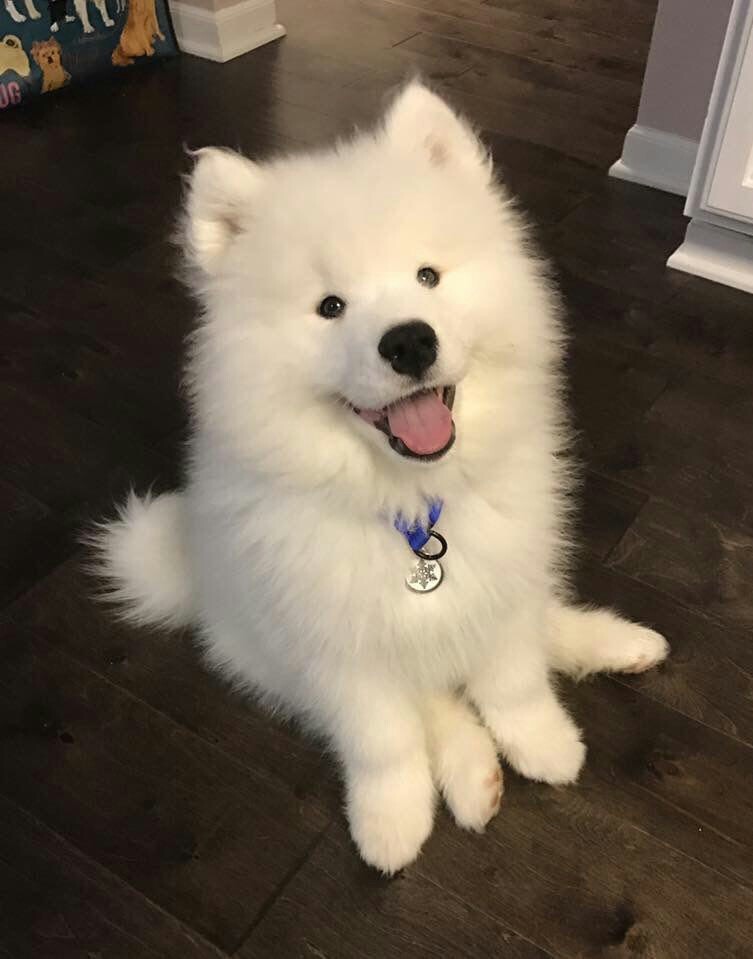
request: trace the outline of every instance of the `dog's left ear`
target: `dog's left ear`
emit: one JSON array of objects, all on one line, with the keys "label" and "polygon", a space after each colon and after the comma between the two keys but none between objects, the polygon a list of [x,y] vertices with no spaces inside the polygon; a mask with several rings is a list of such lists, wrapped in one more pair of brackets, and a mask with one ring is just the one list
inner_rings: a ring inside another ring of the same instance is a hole
[{"label": "dog's left ear", "polygon": [[425,155],[428,162],[437,167],[461,167],[488,180],[491,178],[491,159],[487,151],[468,123],[454,112],[444,100],[418,81],[413,81],[399,93],[387,113],[385,120],[385,132],[389,142],[404,150]]},{"label": "dog's left ear", "polygon": [[263,175],[259,166],[241,155],[227,149],[205,148],[195,151],[196,165],[190,177],[186,203],[185,224],[186,252],[190,261],[208,275],[215,273],[223,255],[242,228],[244,221],[249,217],[263,180]]}]

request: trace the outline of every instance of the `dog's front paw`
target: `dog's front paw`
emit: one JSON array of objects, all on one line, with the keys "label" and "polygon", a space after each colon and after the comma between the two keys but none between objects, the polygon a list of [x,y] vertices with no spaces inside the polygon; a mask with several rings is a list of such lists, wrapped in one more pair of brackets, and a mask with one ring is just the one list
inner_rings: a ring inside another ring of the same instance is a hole
[{"label": "dog's front paw", "polygon": [[498,738],[503,751],[512,765],[525,777],[555,785],[573,783],[577,778],[585,761],[586,748],[581,739],[581,732],[565,711],[558,705],[556,709],[547,709],[543,715],[535,708],[523,715],[518,716],[509,729],[501,730]]},{"label": "dog's front paw", "polygon": [[432,828],[434,809],[434,789],[428,765],[417,762],[410,765],[404,763],[379,771],[358,772],[349,776],[347,804],[351,834],[364,861],[389,876],[415,861]]},{"label": "dog's front paw", "polygon": [[446,802],[458,825],[467,829],[482,831],[499,809],[503,791],[503,780],[494,743],[488,731],[480,726],[470,724],[442,743],[439,755],[437,772],[440,786]]}]

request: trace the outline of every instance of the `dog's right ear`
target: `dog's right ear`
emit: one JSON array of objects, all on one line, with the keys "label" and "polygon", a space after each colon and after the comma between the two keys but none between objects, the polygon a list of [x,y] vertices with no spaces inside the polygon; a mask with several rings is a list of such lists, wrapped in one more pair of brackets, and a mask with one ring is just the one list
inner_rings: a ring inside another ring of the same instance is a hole
[{"label": "dog's right ear", "polygon": [[192,153],[197,162],[190,177],[186,203],[185,234],[188,259],[204,272],[211,275],[215,272],[223,254],[241,231],[253,208],[254,200],[261,186],[263,175],[258,165],[237,153],[229,150],[216,148],[204,148]]}]

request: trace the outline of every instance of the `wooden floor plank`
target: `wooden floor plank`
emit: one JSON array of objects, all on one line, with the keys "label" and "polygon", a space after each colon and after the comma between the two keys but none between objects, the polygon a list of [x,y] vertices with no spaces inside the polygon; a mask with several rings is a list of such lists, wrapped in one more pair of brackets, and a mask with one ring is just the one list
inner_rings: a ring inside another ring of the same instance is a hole
[{"label": "wooden floor plank", "polygon": [[[577,332],[569,366],[576,425],[579,429],[579,449],[594,470],[649,496],[686,509],[697,517],[749,535],[753,529],[753,458],[747,438],[753,425],[753,409],[749,388],[722,382],[680,367],[668,356],[649,353],[600,337],[591,337],[592,347],[579,347]],[[620,386],[609,392],[608,380]],[[637,324],[645,322],[639,310]]]},{"label": "wooden floor plank", "polygon": [[530,784],[509,783],[507,801],[494,826],[482,837],[466,836],[451,828],[434,836],[415,871],[436,878],[446,889],[473,903],[488,915],[503,918],[522,931],[534,928],[537,941],[556,955],[573,956],[643,955],[674,959],[713,954],[742,958],[750,955],[747,931],[752,891],[720,877],[611,813],[609,803],[594,805],[582,791],[531,788]]},{"label": "wooden floor plank", "polygon": [[700,722],[753,746],[753,651],[745,630],[738,630],[726,622],[722,624],[672,599],[655,587],[639,581],[618,569],[585,559],[579,566],[577,577],[578,594],[582,600],[615,608],[634,619],[657,629],[669,638],[673,654],[662,667],[631,680],[631,684],[644,694]]},{"label": "wooden floor plank", "polygon": [[[0,421],[0,479],[24,491],[55,510],[65,510],[84,499],[98,482],[103,484],[107,477],[117,475],[121,464],[127,463],[132,476],[158,477],[165,466],[155,452],[141,445],[131,436],[117,435],[79,416],[66,412],[54,404],[39,399],[29,390],[2,384],[0,388],[0,403],[5,415]],[[95,491],[102,497],[108,489]]]},{"label": "wooden floor plank", "polygon": [[0,644],[0,726],[4,734],[0,743],[0,792],[30,812],[80,850],[221,948],[231,949],[280,882],[306,857],[309,847],[328,822],[320,803],[295,799],[144,704],[68,658],[47,643],[24,631],[7,629]]},{"label": "wooden floor plank", "polygon": [[753,624],[753,596],[750,585],[753,574],[753,534],[727,527],[695,510],[679,509],[667,502],[651,500],[642,510],[610,557],[609,564],[685,603],[740,629],[749,629]]},{"label": "wooden floor plank", "polygon": [[565,4],[558,0],[482,0],[489,5],[507,11],[523,11],[528,14],[556,24],[565,23],[573,27],[580,25],[595,33],[604,33],[609,36],[623,36],[628,34],[640,40],[649,40],[652,31],[655,13],[655,4],[641,0],[624,0],[620,5],[619,16],[615,16],[613,8],[599,0],[572,0]]},{"label": "wooden floor plank", "polygon": [[[180,400],[181,361],[176,354],[172,372],[166,368],[165,375],[156,378],[143,375],[129,367],[124,369],[121,355],[84,331],[79,317],[78,330],[58,324],[59,315],[43,317],[28,310],[9,308],[0,321],[0,330],[4,351],[4,382],[110,430],[123,431],[148,443],[157,441],[181,425],[186,414]],[[152,411],[156,407],[165,412],[156,420]]]},{"label": "wooden floor plank", "polygon": [[97,956],[120,959],[220,959],[225,954],[100,866],[88,859],[67,842],[4,798],[0,798],[1,831],[0,836],[0,948],[4,945],[19,959],[79,959]]},{"label": "wooden floor plank", "polygon": [[[661,196],[631,184],[612,181],[602,184],[598,194],[579,206],[546,235],[545,248],[559,270],[584,281],[607,288],[624,297],[642,298],[649,289],[655,303],[664,303],[675,294],[674,280],[665,265],[668,257],[682,241],[686,224],[682,216],[682,201],[678,197]],[[585,146],[595,154],[600,148],[603,158],[602,171],[610,162],[607,155],[606,134],[602,131],[599,140]],[[619,156],[619,142],[616,147]]]},{"label": "wooden floor plank", "polygon": [[577,495],[580,508],[577,514],[573,537],[577,547],[584,547],[601,559],[606,559],[621,540],[648,499],[646,494],[608,478],[589,471],[585,476],[582,486]]},{"label": "wooden floor plank", "polygon": [[595,167],[603,167],[619,148],[623,137],[619,131],[596,126],[590,127],[583,137],[577,140],[572,137],[572,128],[568,117],[531,109],[507,102],[500,102],[494,97],[475,91],[471,93],[449,86],[445,88],[440,86],[447,98],[459,109],[474,117],[483,130],[504,135],[510,135],[551,149]]},{"label": "wooden floor plank", "polygon": [[[504,102],[555,118],[576,111],[583,113],[584,119],[597,125],[602,129],[624,135],[625,124],[630,122],[635,115],[636,91],[629,97],[624,98],[627,102],[601,100],[586,96],[583,91],[552,88],[538,81],[503,74],[495,62],[491,64],[483,63],[486,58],[476,57],[484,66],[476,66],[448,81],[448,86],[468,93],[494,97],[500,104]],[[407,41],[403,46],[411,48],[418,45],[415,38]],[[490,81],[490,74],[495,78]]]},{"label": "wooden floor plank", "polygon": [[573,340],[567,360],[567,375],[574,423],[577,433],[579,451],[589,464],[600,466],[609,457],[614,464],[614,475],[619,481],[641,454],[630,442],[652,407],[672,382],[672,371],[663,363],[629,354],[619,357]]},{"label": "wooden floor plank", "polygon": [[[307,864],[254,931],[239,954],[244,959],[269,955],[274,948],[281,959],[309,955],[340,957],[460,955],[469,957],[480,954],[576,956],[643,955],[674,959],[711,954],[742,958],[748,956],[747,917],[753,903],[753,891],[685,856],[625,820],[604,798],[620,785],[599,786],[594,777],[581,789],[560,790],[535,786],[509,776],[507,794],[501,812],[483,836],[461,832],[443,814],[418,863],[390,882],[379,878],[347,856],[348,841],[341,823],[333,828]],[[711,847],[718,840],[710,833],[706,844]]]},{"label": "wooden floor plank", "polygon": [[405,8],[394,8],[380,1],[362,3],[357,0],[280,0],[277,9],[281,22],[287,17],[296,21],[298,34],[295,41],[302,42],[304,34],[306,45],[310,48],[337,50],[340,45],[348,51],[344,59],[365,55],[365,60],[379,51],[393,47],[420,29],[418,22],[422,12]]},{"label": "wooden floor plank", "polygon": [[514,931],[409,869],[395,880],[385,880],[356,859],[341,821],[332,826],[309,860],[237,952],[237,959],[297,959],[305,956],[350,959],[422,959],[443,955],[459,959],[474,959],[481,955],[498,955],[510,959],[546,959],[551,955]]},{"label": "wooden floor plank", "polygon": [[528,11],[507,9],[490,5],[480,5],[471,0],[372,0],[377,4],[418,11],[424,14],[419,20],[422,29],[439,35],[464,36],[471,40],[486,36],[486,45],[517,45],[529,55],[538,59],[569,64],[582,68],[586,65],[604,73],[609,64],[619,61],[636,64],[639,71],[645,60],[647,45],[645,37],[640,39],[632,32],[627,32],[618,37],[590,31],[583,24],[571,27],[563,17],[558,23],[532,15]]},{"label": "wooden floor plank", "polygon": [[116,619],[110,606],[92,601],[102,584],[84,571],[88,558],[78,554],[63,564],[0,615],[0,635],[11,635],[19,631],[37,636],[166,715],[268,781],[273,788],[284,787],[291,801],[307,798],[315,791],[325,790],[319,797],[337,809],[338,793],[333,792],[320,746],[304,737],[298,730],[284,726],[253,705],[251,697],[234,692],[202,663],[195,640],[187,631],[171,633],[126,625]]},{"label": "wooden floor plank", "polygon": [[[511,22],[519,27],[526,22],[519,14],[509,14],[491,7],[480,7],[482,22],[445,14],[432,2],[420,0],[424,8],[390,0],[311,0],[289,11],[305,32],[307,46],[336,48],[338,44],[350,45],[350,57],[358,48],[368,55],[375,50],[396,45],[419,32],[471,43],[488,49],[581,70],[614,79],[640,82],[645,55],[645,42],[628,42],[575,30],[562,36],[555,35],[550,24],[540,22],[538,32],[510,27]],[[278,5],[278,15],[284,21],[288,8],[285,0]]]},{"label": "wooden floor plank", "polygon": [[[613,107],[612,123],[631,109],[634,115],[640,92],[639,84],[630,81],[602,77],[596,82],[591,74],[552,62],[533,59],[499,50],[494,50],[467,42],[424,33],[420,33],[402,42],[396,49],[400,51],[410,51],[432,57],[440,63],[451,64],[456,70],[456,77],[447,77],[449,84],[476,93],[483,87],[488,93],[508,95],[517,88],[528,93],[528,103],[545,110],[548,100],[554,105],[553,93],[578,95],[579,109],[591,109],[589,116],[606,118],[604,112],[598,109],[599,103],[608,103]],[[535,85],[538,96],[534,95],[526,84]],[[559,102],[568,102],[564,96]]]},{"label": "wooden floor plank", "polygon": [[[597,809],[603,809],[653,837],[658,842],[753,890],[753,831],[750,824],[751,787],[753,783],[751,748],[699,723],[689,721],[686,716],[644,696],[638,687],[603,677],[568,690],[568,697],[583,728],[589,749],[588,764],[575,792],[588,797]],[[683,639],[679,637],[676,644],[683,650]],[[739,930],[742,942],[747,931]]]},{"label": "wooden floor plank", "polygon": [[41,578],[53,567],[73,551],[75,547],[63,522],[52,510],[29,494],[17,489],[6,482],[0,481],[0,607],[11,600],[37,579]]},{"label": "wooden floor plank", "polygon": [[742,387],[748,386],[753,365],[753,327],[748,320],[747,294],[699,280],[693,297],[675,289],[680,275],[668,276],[670,297],[657,304],[651,297],[653,291],[648,287],[638,296],[626,296],[624,291],[612,290],[562,270],[560,275],[571,328],[575,336],[617,353],[645,353],[660,359],[679,370],[696,373],[707,378]]}]

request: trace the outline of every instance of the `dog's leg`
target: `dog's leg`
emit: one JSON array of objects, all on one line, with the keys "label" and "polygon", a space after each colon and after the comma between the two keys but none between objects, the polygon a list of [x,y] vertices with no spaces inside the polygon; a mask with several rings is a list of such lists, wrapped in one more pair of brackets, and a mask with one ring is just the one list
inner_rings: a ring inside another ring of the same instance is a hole
[{"label": "dog's leg", "polygon": [[351,834],[364,860],[384,873],[392,874],[413,861],[432,830],[435,795],[421,714],[416,704],[399,690],[376,683],[371,679],[349,677],[346,682],[339,684],[339,694],[335,695],[331,689],[322,691],[329,699],[327,727],[344,767],[347,813]]},{"label": "dog's leg", "polygon": [[74,0],[74,7],[76,12],[82,25],[83,32],[87,34],[93,32],[93,28],[88,17],[87,5],[87,0]]},{"label": "dog's leg", "polygon": [[34,4],[33,0],[25,0],[27,10],[28,14],[31,19],[36,20],[41,18],[41,14],[36,8]]},{"label": "dog's leg", "polygon": [[22,23],[26,21],[26,17],[18,11],[13,0],[5,0],[5,7],[11,18],[16,23]]},{"label": "dog's leg", "polygon": [[651,629],[631,623],[607,609],[586,609],[556,605],[550,609],[549,652],[551,668],[579,678],[595,672],[615,672],[640,673],[662,662],[669,653],[669,645],[663,636]]},{"label": "dog's leg", "polygon": [[106,0],[94,0],[95,5],[99,12],[105,26],[114,26],[114,21],[109,16],[106,5]]},{"label": "dog's leg", "polygon": [[502,776],[495,745],[487,729],[483,727],[470,706],[459,697],[448,694],[429,697],[425,705],[425,717],[434,777],[456,822],[463,828],[481,831],[499,809],[503,789]]},{"label": "dog's leg", "polygon": [[468,692],[506,758],[521,774],[529,778],[554,784],[570,783],[577,778],[585,757],[585,750],[579,730],[557,698],[549,678],[545,642],[545,618],[542,612],[521,611],[504,624],[505,635],[501,638],[495,658],[485,664],[484,670],[468,684]]}]

